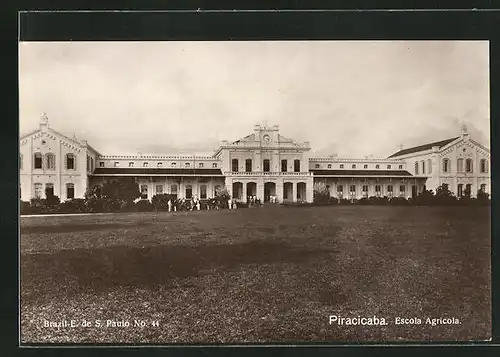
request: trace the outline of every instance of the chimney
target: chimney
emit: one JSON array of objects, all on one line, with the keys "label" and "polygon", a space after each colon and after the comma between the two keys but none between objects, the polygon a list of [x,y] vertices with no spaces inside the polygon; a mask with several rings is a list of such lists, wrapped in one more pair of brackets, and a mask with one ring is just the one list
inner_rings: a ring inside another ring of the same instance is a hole
[{"label": "chimney", "polygon": [[462,137],[467,138],[468,138],[469,135],[467,126],[468,125],[464,124],[462,125],[461,126],[461,133]]},{"label": "chimney", "polygon": [[40,126],[40,130],[45,131],[48,129],[48,118],[45,112],[41,115],[39,126]]}]

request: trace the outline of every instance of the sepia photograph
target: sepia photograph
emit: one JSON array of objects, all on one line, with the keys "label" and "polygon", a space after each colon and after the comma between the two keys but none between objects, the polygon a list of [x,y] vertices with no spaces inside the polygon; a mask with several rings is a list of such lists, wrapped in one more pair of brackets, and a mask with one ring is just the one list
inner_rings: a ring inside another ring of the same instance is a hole
[{"label": "sepia photograph", "polygon": [[19,137],[20,263],[19,340],[21,345],[58,344],[231,345],[262,344],[490,341],[492,336],[491,255],[490,60],[489,41],[219,41],[19,42]]}]

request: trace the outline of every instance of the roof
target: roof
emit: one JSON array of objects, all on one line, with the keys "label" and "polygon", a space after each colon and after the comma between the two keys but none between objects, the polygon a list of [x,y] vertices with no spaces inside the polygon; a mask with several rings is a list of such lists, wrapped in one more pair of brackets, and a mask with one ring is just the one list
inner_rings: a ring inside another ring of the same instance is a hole
[{"label": "roof", "polygon": [[310,172],[313,172],[314,176],[371,176],[375,177],[380,176],[395,176],[399,177],[404,176],[412,176],[412,174],[405,170],[317,170],[311,169]]},{"label": "roof", "polygon": [[184,168],[96,168],[93,175],[163,175],[167,176],[184,175],[205,175],[222,176],[222,173],[220,169],[215,169],[211,168],[203,169],[196,168],[192,169]]},{"label": "roof", "polygon": [[401,150],[395,153],[388,157],[389,158],[405,155],[413,153],[432,149],[432,147],[437,146],[440,148],[447,145],[448,144],[459,138],[460,137],[455,137],[448,139],[444,140],[430,143],[427,144],[414,147]]}]

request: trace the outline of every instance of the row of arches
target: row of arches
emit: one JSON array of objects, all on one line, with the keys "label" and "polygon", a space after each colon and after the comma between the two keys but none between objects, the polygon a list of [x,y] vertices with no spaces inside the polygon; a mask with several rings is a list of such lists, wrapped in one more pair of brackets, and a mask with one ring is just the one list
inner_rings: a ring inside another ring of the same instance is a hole
[{"label": "row of arches", "polygon": [[[264,202],[270,202],[272,196],[276,197],[281,201],[283,200],[288,201],[306,201],[306,183],[302,182],[298,182],[296,185],[296,192],[294,192],[294,184],[291,182],[285,182],[283,185],[283,197],[278,197],[277,196],[276,183],[272,182],[264,182]],[[253,182],[249,182],[245,184],[241,182],[234,182],[232,186],[232,198],[246,201],[249,196],[257,196],[257,183]],[[246,189],[244,191],[244,184]],[[244,193],[246,190],[246,196]]]}]

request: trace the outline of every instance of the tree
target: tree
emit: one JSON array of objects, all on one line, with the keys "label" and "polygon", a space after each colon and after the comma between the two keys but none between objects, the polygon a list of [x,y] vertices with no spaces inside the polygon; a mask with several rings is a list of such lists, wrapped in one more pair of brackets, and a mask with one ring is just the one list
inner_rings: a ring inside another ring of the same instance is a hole
[{"label": "tree", "polygon": [[161,211],[165,211],[168,210],[168,201],[171,200],[172,206],[174,203],[170,194],[157,194],[152,197],[151,202],[155,210]]},{"label": "tree", "polygon": [[215,198],[216,200],[216,204],[221,208],[228,208],[228,201],[230,198],[231,197],[229,192],[225,187],[221,187],[217,189]]},{"label": "tree", "polygon": [[445,184],[439,185],[436,190],[436,204],[448,205],[452,205],[457,203],[457,197],[448,189],[448,185]]},{"label": "tree", "polygon": [[490,195],[486,192],[480,189],[477,193],[477,202],[481,204],[488,204],[490,203],[490,199],[489,197]]},{"label": "tree", "polygon": [[330,192],[325,183],[321,182],[318,182],[313,184],[313,201],[316,203],[321,203],[325,204],[329,202],[330,196]]}]

